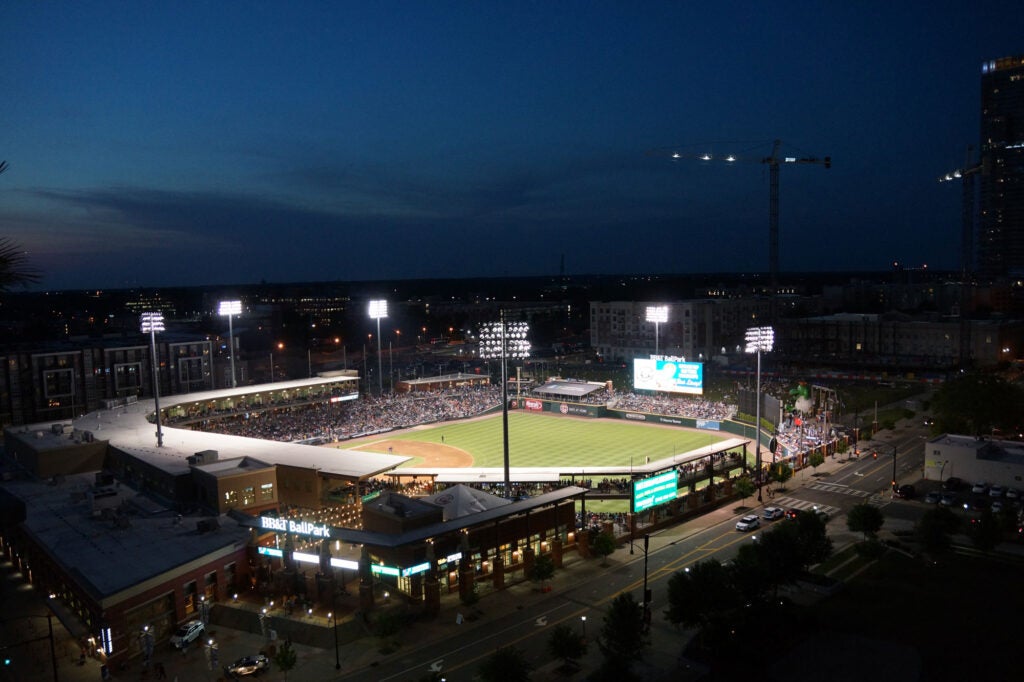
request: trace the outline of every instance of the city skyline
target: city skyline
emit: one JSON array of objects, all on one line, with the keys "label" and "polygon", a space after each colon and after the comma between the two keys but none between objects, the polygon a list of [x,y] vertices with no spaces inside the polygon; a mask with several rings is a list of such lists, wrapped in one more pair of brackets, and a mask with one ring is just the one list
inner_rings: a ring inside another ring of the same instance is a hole
[{"label": "city skyline", "polygon": [[[884,270],[893,262],[951,270],[959,267],[961,192],[936,178],[964,164],[967,145],[978,146],[981,66],[985,60],[1024,53],[1024,18],[1013,1],[829,7],[797,1],[764,6],[736,1],[705,7],[658,2],[636,8],[606,2],[541,5],[485,3],[251,5],[245,13],[220,4],[41,4],[16,0],[0,8],[0,21],[14,29],[3,43],[5,109],[0,155],[10,166],[0,178],[0,235],[22,246],[42,278],[34,290],[535,275],[565,274],[768,272],[769,156],[776,138],[783,156],[832,159],[832,166],[782,167],[780,174],[780,264],[782,272]],[[704,153],[739,155],[736,165],[700,162]]]}]

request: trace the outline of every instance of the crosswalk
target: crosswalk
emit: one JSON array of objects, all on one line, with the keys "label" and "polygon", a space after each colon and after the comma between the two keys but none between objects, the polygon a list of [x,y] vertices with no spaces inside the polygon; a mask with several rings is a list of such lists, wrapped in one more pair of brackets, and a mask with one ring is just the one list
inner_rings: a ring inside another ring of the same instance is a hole
[{"label": "crosswalk", "polygon": [[867,491],[853,489],[847,486],[825,483],[814,483],[806,486],[811,489],[833,493],[850,495],[857,497],[867,497],[872,494]]},{"label": "crosswalk", "polygon": [[837,507],[819,504],[805,500],[787,497],[773,499],[772,504],[787,509],[796,509],[809,511],[816,508],[822,511],[830,517],[841,510]]}]

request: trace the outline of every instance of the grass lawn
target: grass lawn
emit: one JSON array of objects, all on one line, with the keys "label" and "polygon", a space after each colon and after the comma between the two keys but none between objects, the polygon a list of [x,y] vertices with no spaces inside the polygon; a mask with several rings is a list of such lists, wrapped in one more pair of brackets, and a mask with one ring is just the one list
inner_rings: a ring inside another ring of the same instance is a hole
[{"label": "grass lawn", "polygon": [[[712,444],[725,438],[717,433],[639,424],[622,420],[573,418],[551,415],[509,412],[509,453],[512,467],[585,466],[624,466],[644,463],[648,457],[653,461],[666,458]],[[501,415],[496,415],[485,419],[451,422],[436,426],[420,428],[400,434],[388,434],[387,439],[443,444],[471,453],[477,467],[503,467],[503,440]]]}]

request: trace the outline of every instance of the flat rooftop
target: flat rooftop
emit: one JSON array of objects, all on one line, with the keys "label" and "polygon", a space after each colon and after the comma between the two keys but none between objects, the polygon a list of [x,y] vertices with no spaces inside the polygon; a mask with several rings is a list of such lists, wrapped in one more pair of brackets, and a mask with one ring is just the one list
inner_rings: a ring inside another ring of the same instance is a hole
[{"label": "flat rooftop", "polygon": [[116,487],[118,499],[104,499],[106,505],[122,504],[133,512],[117,515],[111,507],[104,513],[94,513],[86,493],[93,487],[94,474],[64,477],[58,484],[16,480],[2,483],[3,489],[26,504],[26,519],[22,525],[23,530],[48,552],[53,559],[100,603],[114,603],[164,580],[164,576],[192,562],[203,563],[232,553],[245,546],[249,539],[249,529],[224,516],[215,518],[219,527],[208,532],[198,533],[197,524],[201,517],[180,517],[159,507],[126,486]]}]

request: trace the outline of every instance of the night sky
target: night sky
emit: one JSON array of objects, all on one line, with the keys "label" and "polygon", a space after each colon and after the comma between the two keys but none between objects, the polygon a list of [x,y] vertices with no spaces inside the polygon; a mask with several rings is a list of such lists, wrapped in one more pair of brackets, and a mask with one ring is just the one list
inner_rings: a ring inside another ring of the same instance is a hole
[{"label": "night sky", "polygon": [[[832,158],[832,169],[813,164],[781,168],[781,270],[786,271],[886,270],[893,261],[948,270],[959,267],[960,190],[936,177],[964,164],[966,146],[978,144],[980,65],[986,59],[1024,53],[1024,9],[1019,1],[703,2],[46,2],[5,0],[0,9],[0,156],[10,167],[0,178],[0,235],[21,245],[43,277],[35,289],[80,289],[298,281],[541,275],[576,274],[768,271],[768,167],[759,162],[780,138],[784,155]],[[741,157],[734,165],[696,160],[704,151]]]}]

